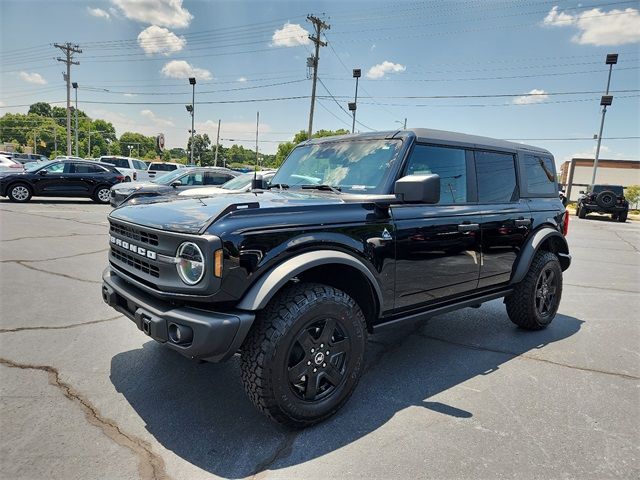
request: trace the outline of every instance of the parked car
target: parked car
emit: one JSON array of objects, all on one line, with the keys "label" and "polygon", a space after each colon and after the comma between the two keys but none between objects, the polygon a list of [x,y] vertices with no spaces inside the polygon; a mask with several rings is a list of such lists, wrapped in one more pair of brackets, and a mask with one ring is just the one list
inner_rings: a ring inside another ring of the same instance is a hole
[{"label": "parked car", "polygon": [[587,191],[581,191],[577,202],[576,215],[583,220],[590,213],[594,212],[611,215],[612,219],[621,222],[626,222],[628,216],[629,204],[624,195],[624,188],[620,185],[614,185],[596,184],[588,187]]},{"label": "parked car", "polygon": [[0,177],[0,196],[6,197],[15,202],[27,202],[34,196],[65,197],[88,197],[99,203],[108,203],[111,186],[124,180],[124,176],[111,165],[102,163],[73,160],[53,161],[44,163],[24,172]]},{"label": "parked car", "polygon": [[0,172],[19,172],[24,170],[23,164],[16,160],[6,155],[0,155]]},{"label": "parked car", "polygon": [[136,181],[145,181],[149,180],[149,175],[147,171],[147,165],[142,161],[134,158],[121,156],[102,156],[98,161],[114,165],[125,177],[125,182]]},{"label": "parked car", "polygon": [[159,173],[161,174],[163,173],[172,171],[181,168],[185,168],[185,165],[177,163],[167,162],[153,162],[149,165],[148,170],[149,178],[152,179]]},{"label": "parked car", "polygon": [[30,162],[39,162],[50,161],[45,155],[29,153],[19,153],[15,152],[12,154],[12,158],[22,164]]},{"label": "parked car", "polygon": [[153,197],[163,195],[176,194],[185,189],[196,189],[213,185],[222,185],[240,174],[226,168],[212,167],[197,167],[191,168],[177,169],[159,176],[149,182],[129,182],[113,186],[111,190],[110,203],[115,207],[126,201],[134,199]]},{"label": "parked car", "polygon": [[[187,188],[177,194],[180,196],[207,196],[228,193],[237,193],[248,192],[251,188],[252,182],[254,178],[254,173],[250,173],[240,174],[239,172],[235,172],[237,176],[222,185],[202,188]],[[274,170],[259,171],[262,180],[268,184],[273,177],[276,171]]]},{"label": "parked car", "polygon": [[[427,129],[412,129],[312,139],[296,146],[271,180],[271,188],[230,195],[173,199],[142,205],[125,205],[110,212],[109,264],[103,275],[102,297],[106,303],[132,320],[143,333],[185,357],[217,363],[240,353],[241,378],[252,402],[272,419],[291,426],[303,427],[328,419],[346,403],[364,371],[367,335],[464,307],[478,307],[485,302],[504,297],[506,314],[515,325],[528,330],[542,330],[554,320],[560,303],[564,270],[572,263],[566,238],[570,219],[559,198],[553,154],[541,148],[489,138]],[[301,177],[318,178],[314,183],[299,183]]]}]

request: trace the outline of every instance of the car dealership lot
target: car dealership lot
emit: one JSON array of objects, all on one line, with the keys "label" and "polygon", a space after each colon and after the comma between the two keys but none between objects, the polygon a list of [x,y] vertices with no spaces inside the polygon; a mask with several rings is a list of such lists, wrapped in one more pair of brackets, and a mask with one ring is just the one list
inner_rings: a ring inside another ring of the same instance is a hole
[{"label": "car dealership lot", "polygon": [[559,315],[548,330],[527,333],[512,325],[500,300],[435,318],[427,323],[371,337],[366,374],[348,405],[326,423],[303,431],[286,430],[259,414],[243,393],[236,361],[216,365],[191,362],[153,342],[101,301],[99,276],[107,261],[107,214],[111,208],[82,200],[34,200],[27,205],[0,201],[1,318],[0,327],[0,427],[0,478],[195,478],[224,477],[295,478],[613,478],[635,478],[640,470],[640,323],[640,225],[636,222],[621,224],[605,219],[572,220],[568,238],[574,262],[565,275],[565,286]]}]

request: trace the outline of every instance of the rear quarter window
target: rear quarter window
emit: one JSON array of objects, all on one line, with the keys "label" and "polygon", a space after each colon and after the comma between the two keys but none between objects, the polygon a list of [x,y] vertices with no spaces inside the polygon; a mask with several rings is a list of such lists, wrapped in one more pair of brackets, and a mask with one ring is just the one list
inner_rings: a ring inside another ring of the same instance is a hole
[{"label": "rear quarter window", "polygon": [[554,164],[552,158],[543,156],[526,154],[523,159],[524,181],[527,193],[532,196],[541,195],[557,195],[558,191],[555,174]]}]

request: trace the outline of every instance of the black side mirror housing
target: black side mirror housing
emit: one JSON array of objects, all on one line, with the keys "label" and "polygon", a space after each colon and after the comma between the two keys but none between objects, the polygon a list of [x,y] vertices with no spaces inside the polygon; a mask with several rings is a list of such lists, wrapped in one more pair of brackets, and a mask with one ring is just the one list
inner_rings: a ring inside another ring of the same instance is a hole
[{"label": "black side mirror housing", "polygon": [[256,174],[252,180],[251,185],[251,190],[262,190],[267,189],[268,185],[267,184],[263,178],[263,176],[259,174]]},{"label": "black side mirror housing", "polygon": [[48,173],[47,170],[46,170],[42,169],[44,170],[39,170],[38,173],[40,175],[46,175]]},{"label": "black side mirror housing", "polygon": [[440,176],[436,174],[430,174],[428,175],[411,175],[403,177],[396,181],[394,190],[397,199],[403,203],[420,203],[435,204],[439,202],[440,198]]},{"label": "black side mirror housing", "polygon": [[173,182],[172,181],[171,186],[174,188],[181,186],[182,186],[182,182],[179,180],[177,180]]}]

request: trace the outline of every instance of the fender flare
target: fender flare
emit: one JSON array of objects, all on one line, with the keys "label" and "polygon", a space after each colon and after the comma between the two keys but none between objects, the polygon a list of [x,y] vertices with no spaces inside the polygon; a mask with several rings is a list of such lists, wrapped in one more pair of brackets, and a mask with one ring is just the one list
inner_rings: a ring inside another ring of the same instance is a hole
[{"label": "fender flare", "polygon": [[236,307],[241,310],[250,311],[260,310],[265,307],[275,294],[290,280],[299,274],[316,266],[331,264],[338,264],[350,266],[361,272],[368,280],[376,296],[381,312],[383,295],[379,285],[371,271],[359,260],[348,254],[334,250],[318,250],[298,255],[285,261],[268,271],[251,286]]},{"label": "fender flare", "polygon": [[569,253],[568,245],[564,236],[559,232],[553,228],[549,227],[543,227],[535,232],[529,239],[522,248],[515,267],[513,270],[510,282],[512,284],[519,283],[525,276],[532,262],[535,255],[538,251],[543,243],[548,239],[554,237],[560,240],[558,251],[554,252],[558,255],[563,271],[569,267],[571,260]]}]

